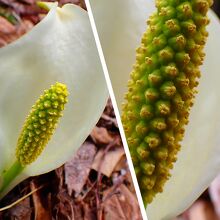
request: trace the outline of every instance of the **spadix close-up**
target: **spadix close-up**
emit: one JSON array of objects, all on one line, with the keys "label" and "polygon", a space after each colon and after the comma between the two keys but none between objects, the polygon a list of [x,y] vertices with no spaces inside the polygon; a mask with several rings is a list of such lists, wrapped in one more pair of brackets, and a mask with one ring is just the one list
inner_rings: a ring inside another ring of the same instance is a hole
[{"label": "spadix close-up", "polygon": [[220,171],[220,140],[219,136],[220,124],[220,114],[218,109],[220,105],[219,88],[218,52],[220,48],[220,23],[218,18],[210,8],[213,2],[208,0],[178,1],[154,1],[148,0],[126,1],[90,0],[91,7],[111,80],[117,103],[121,113],[121,117],[131,156],[136,173],[143,200],[146,206],[147,217],[151,220],[171,220],[188,208],[208,187]]},{"label": "spadix close-up", "polygon": [[[70,157],[81,145],[87,137],[97,122],[103,111],[107,101],[108,95],[107,87],[89,21],[87,12],[76,5],[70,4],[64,5],[61,9],[56,3],[52,3],[47,6],[50,10],[40,23],[39,23],[29,32],[14,42],[0,49],[0,135],[0,199],[16,185],[27,177],[37,175],[48,172],[60,166],[67,161]],[[7,172],[16,160],[21,164],[22,170],[12,178]],[[6,185],[8,178],[12,179]],[[91,79],[96,79],[92,84]]]}]

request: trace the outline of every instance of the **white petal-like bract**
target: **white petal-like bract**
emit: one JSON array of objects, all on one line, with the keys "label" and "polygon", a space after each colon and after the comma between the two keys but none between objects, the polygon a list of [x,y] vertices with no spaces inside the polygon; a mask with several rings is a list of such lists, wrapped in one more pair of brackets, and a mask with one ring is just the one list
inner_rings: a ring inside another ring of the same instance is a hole
[{"label": "white petal-like bract", "polygon": [[16,178],[8,188],[10,189],[23,179],[27,177],[44,173],[54,169],[62,165],[76,150],[83,142],[89,134],[101,115],[106,103],[108,96],[108,92],[104,76],[92,32],[87,12],[77,6],[70,4],[65,5],[61,9],[54,4],[46,17],[29,32],[16,41],[5,47],[0,50],[0,139],[0,172],[9,167],[15,159],[15,149],[18,137],[25,119],[29,112],[32,106],[42,93],[57,81],[66,84],[69,92],[68,100],[62,117],[54,134],[43,152],[35,162],[25,168],[23,172]]}]

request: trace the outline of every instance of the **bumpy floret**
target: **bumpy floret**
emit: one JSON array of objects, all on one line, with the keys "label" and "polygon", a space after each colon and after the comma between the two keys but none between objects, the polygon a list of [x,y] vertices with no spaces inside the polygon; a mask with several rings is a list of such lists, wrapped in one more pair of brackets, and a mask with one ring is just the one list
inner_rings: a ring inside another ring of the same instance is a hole
[{"label": "bumpy floret", "polygon": [[209,21],[206,15],[208,10],[212,3],[211,0],[194,0],[190,1],[178,0],[156,0],[157,11],[150,18],[147,22],[148,28],[144,34],[141,42],[141,46],[137,49],[136,61],[128,85],[128,92],[125,97],[126,101],[123,106],[122,120],[131,154],[144,201],[146,204],[152,201],[156,193],[162,192],[163,186],[170,176],[170,170],[176,160],[177,153],[180,149],[180,142],[184,136],[185,126],[188,122],[189,112],[193,104],[193,100],[196,93],[196,88],[200,74],[199,67],[202,63],[204,58],[203,48],[208,34],[205,28]]},{"label": "bumpy floret", "polygon": [[64,110],[64,106],[67,101],[68,92],[65,85],[57,82],[56,84],[51,86],[50,90],[45,90],[43,94],[32,107],[30,113],[26,119],[25,123],[22,130],[17,143],[16,154],[17,159],[21,164],[21,165],[25,166],[31,163],[36,160],[43,150],[50,139],[56,127],[58,120],[62,115],[62,111]]}]

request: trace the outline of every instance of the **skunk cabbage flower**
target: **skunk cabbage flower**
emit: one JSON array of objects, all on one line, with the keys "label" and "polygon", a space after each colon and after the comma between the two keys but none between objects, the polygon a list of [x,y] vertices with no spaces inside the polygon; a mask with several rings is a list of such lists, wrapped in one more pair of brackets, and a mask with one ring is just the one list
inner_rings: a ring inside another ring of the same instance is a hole
[{"label": "skunk cabbage flower", "polygon": [[[147,206],[147,214],[150,220],[172,219],[183,211],[204,191],[219,172],[220,162],[219,155],[220,151],[218,134],[220,129],[220,114],[218,109],[220,104],[220,95],[218,85],[219,77],[218,68],[218,57],[217,52],[220,48],[220,43],[218,39],[220,32],[219,20],[211,10],[208,14],[210,21],[208,28],[209,35],[205,49],[206,56],[203,64],[201,68],[201,77],[198,88],[199,93],[196,96],[194,106],[192,107],[189,119],[189,124],[187,125],[185,135],[181,144],[181,149],[177,157],[178,158],[171,173],[171,178],[166,182],[162,193],[156,195],[152,203]],[[155,11],[154,1],[140,0],[133,1],[127,0],[115,1],[91,0],[91,4],[98,32],[110,75],[118,106],[121,107],[126,89],[127,82],[129,78],[129,74],[135,61],[135,50],[140,44],[141,37],[146,28],[145,20]]]},{"label": "skunk cabbage flower", "polygon": [[[68,4],[59,9],[56,3],[46,4],[50,10],[47,16],[28,33],[16,41],[5,47],[0,50],[0,153],[0,199],[18,183],[30,176],[38,175],[52,170],[62,165],[71,156],[87,137],[98,120],[105,106],[108,96],[107,87],[89,21],[87,12],[75,5]],[[17,170],[12,166],[16,160],[20,165],[21,169]],[[7,172],[11,168],[15,175],[13,179]],[[36,118],[36,113],[39,117],[38,123],[33,123]],[[57,123],[57,127],[52,137],[51,136]],[[32,106],[39,97],[39,99],[33,107]],[[63,117],[60,117],[62,109]],[[68,103],[66,99],[68,93]],[[37,130],[40,125],[41,130]],[[45,129],[46,137],[43,132]],[[36,144],[39,140],[40,145]],[[36,137],[38,133],[40,138]],[[9,180],[8,184],[4,184]]]}]

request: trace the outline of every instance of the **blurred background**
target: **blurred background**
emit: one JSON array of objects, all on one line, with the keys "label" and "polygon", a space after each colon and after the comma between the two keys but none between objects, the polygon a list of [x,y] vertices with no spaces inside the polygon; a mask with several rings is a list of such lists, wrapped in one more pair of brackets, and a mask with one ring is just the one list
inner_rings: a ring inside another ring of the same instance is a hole
[{"label": "blurred background", "polygon": [[214,0],[213,10],[216,12],[216,15],[217,13],[220,18],[220,0]]}]

